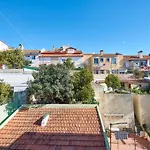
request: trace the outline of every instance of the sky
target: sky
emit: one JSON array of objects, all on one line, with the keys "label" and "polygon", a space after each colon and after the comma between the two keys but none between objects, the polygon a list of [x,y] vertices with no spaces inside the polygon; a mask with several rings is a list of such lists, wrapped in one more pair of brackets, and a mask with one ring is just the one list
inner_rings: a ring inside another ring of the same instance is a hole
[{"label": "sky", "polygon": [[8,45],[13,47],[17,47],[21,43],[23,44],[25,49],[40,49],[44,48],[49,51],[53,47],[60,47],[63,45],[69,45],[76,48],[81,50],[85,53],[99,53],[100,50],[103,49],[105,53],[113,53],[118,52],[124,54],[137,54],[138,50],[143,50],[144,54],[150,54],[150,0],[0,0],[0,40]]}]

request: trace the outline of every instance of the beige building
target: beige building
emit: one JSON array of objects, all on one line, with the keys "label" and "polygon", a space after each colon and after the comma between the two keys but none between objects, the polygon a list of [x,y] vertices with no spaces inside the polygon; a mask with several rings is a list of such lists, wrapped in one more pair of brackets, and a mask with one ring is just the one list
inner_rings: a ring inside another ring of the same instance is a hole
[{"label": "beige building", "polygon": [[124,68],[124,66],[123,55],[118,53],[112,54],[105,54],[103,50],[101,50],[99,54],[84,54],[84,64],[90,68],[94,74],[107,74],[113,73],[115,74],[120,73],[124,73],[127,71]]},{"label": "beige building", "polygon": [[134,110],[136,116],[141,126],[144,124],[146,124],[149,128],[150,126],[150,110],[149,108],[150,104],[149,106],[150,96],[148,95],[138,95],[134,94],[133,96]]}]

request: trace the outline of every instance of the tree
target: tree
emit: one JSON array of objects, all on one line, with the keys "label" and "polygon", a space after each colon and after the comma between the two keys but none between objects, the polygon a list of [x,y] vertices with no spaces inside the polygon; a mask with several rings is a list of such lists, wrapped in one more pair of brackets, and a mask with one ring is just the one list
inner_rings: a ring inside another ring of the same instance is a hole
[{"label": "tree", "polygon": [[85,69],[82,70],[74,73],[74,97],[76,101],[82,101],[82,102],[90,100],[94,98],[94,91],[92,87],[91,83],[93,79],[93,75],[89,70]]},{"label": "tree", "polygon": [[9,69],[15,68],[16,69],[24,68],[23,67],[25,63],[26,63],[24,59],[24,54],[21,50],[15,49],[17,50],[9,50],[1,52],[0,53],[0,64],[6,65]]},{"label": "tree", "polygon": [[113,74],[109,74],[105,79],[105,83],[106,83],[108,87],[112,87],[114,89],[119,89],[121,87],[121,83],[118,77]]},{"label": "tree", "polygon": [[65,62],[64,63],[65,66],[69,69],[74,69],[75,68],[74,63],[71,58],[67,58]]},{"label": "tree", "polygon": [[134,73],[135,78],[138,78],[139,79],[144,77],[144,73],[141,71],[137,69],[136,70],[135,68]]},{"label": "tree", "polygon": [[4,80],[0,80],[0,104],[4,104],[8,102],[10,95],[11,93],[12,95],[11,91],[11,88],[9,84],[7,84],[4,82],[2,81]]},{"label": "tree", "polygon": [[25,60],[24,61],[24,66],[29,66],[32,62],[33,61]]},{"label": "tree", "polygon": [[28,82],[29,88],[29,95],[30,95],[34,94],[37,99],[38,97],[40,103],[72,103],[73,99],[73,82],[72,77],[69,71],[70,71],[65,65],[61,64],[54,65],[50,64],[52,65],[41,65],[39,68],[39,72],[33,73],[34,80]]}]

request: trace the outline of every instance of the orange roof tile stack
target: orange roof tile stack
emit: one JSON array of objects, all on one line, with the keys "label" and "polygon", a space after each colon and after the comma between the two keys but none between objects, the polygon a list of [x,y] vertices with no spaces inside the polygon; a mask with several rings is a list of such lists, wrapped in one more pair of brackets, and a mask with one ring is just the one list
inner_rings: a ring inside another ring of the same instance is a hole
[{"label": "orange roof tile stack", "polygon": [[[22,109],[3,127],[0,131],[0,148],[6,147],[11,149],[15,149],[46,150],[87,150],[85,149],[92,150],[106,150],[103,133],[97,112],[96,108],[91,108],[36,108]],[[49,119],[45,127],[40,127],[41,119],[46,113],[50,113]]]}]

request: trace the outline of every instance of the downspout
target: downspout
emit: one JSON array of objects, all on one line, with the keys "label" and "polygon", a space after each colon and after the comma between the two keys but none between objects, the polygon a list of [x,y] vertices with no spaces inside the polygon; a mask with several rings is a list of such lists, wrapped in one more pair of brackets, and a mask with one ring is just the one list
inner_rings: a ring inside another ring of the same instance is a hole
[{"label": "downspout", "polygon": [[108,140],[105,129],[103,123],[101,115],[99,109],[98,105],[97,104],[96,108],[99,120],[99,121],[101,125],[104,137],[105,144],[106,146],[106,150],[110,150],[110,148]]}]

